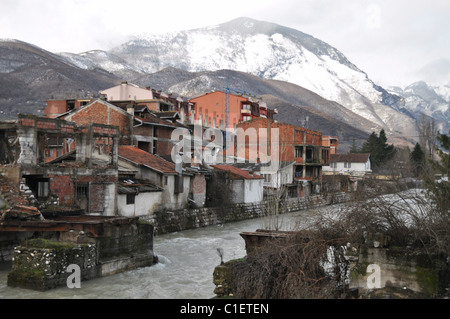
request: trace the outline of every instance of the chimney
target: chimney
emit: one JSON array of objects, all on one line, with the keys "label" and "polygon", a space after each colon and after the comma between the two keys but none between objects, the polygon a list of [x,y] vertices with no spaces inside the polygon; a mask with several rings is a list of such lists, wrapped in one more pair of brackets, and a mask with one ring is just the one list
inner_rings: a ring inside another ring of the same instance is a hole
[{"label": "chimney", "polygon": [[132,104],[128,104],[127,107],[127,113],[130,113],[128,114],[134,115],[134,105]]}]

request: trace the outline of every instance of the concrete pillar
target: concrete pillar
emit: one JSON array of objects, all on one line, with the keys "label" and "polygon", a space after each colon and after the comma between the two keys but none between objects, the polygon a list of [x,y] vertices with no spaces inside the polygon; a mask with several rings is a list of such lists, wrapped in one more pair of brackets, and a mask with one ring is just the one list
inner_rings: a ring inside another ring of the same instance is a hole
[{"label": "concrete pillar", "polygon": [[22,164],[37,165],[38,163],[38,146],[37,129],[34,127],[30,127],[20,126],[18,129],[18,137],[20,148],[20,152],[18,160],[18,164]]}]

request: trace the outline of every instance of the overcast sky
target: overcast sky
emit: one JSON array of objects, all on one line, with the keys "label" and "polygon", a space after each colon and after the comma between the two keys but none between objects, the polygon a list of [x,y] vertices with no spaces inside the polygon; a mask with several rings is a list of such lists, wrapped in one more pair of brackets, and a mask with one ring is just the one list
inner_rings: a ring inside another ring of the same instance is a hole
[{"label": "overcast sky", "polygon": [[[405,85],[423,78],[430,81],[444,75],[450,76],[450,1],[446,0],[250,0],[228,0],[224,1],[202,0],[121,0],[0,0],[0,38],[12,38],[31,43],[52,52],[71,52],[78,53],[95,49],[106,50],[125,41],[128,35],[142,33],[163,33],[215,25],[240,17],[248,17],[275,23],[302,31],[326,42],[341,51],[349,60],[366,73],[375,82],[383,86],[394,85]],[[427,77],[431,69],[435,72],[432,78]],[[416,73],[426,66],[421,75]]]}]

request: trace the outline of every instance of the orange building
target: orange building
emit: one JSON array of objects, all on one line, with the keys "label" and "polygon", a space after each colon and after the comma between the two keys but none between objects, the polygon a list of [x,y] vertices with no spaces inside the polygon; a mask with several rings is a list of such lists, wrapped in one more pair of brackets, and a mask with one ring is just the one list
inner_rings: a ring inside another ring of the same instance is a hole
[{"label": "orange building", "polygon": [[323,143],[322,145],[330,148],[330,155],[333,154],[337,154],[338,152],[338,137],[332,136],[323,136],[322,139]]},{"label": "orange building", "polygon": [[[272,150],[278,150],[278,157],[280,162],[294,162],[294,180],[320,180],[322,175],[322,166],[328,165],[330,148],[323,145],[323,137],[321,132],[308,129],[285,123],[278,122],[268,119],[257,118],[250,121],[239,124],[237,128],[242,128],[244,132],[248,133],[248,129],[254,129],[258,136],[257,147],[252,147],[248,144],[256,144],[249,139],[245,140],[245,147],[237,147],[236,156],[250,160],[258,159],[263,162],[267,161],[266,155],[272,156]],[[267,150],[262,151],[259,128],[267,129]],[[274,145],[275,140],[271,136],[270,129],[278,129],[278,145]]]},{"label": "orange building", "polygon": [[55,118],[69,111],[80,108],[80,107],[88,104],[93,100],[89,99],[64,99],[62,100],[47,100],[47,106],[44,110],[44,116],[48,118]]},{"label": "orange building", "polygon": [[235,128],[240,123],[256,118],[269,118],[273,119],[273,115],[276,114],[276,110],[268,109],[266,103],[259,101],[255,101],[250,97],[243,95],[229,94],[229,112],[228,127],[226,124],[226,119],[225,108],[227,97],[225,92],[219,91],[215,91],[189,100],[191,102],[195,111],[194,118],[195,123],[204,126],[218,128],[223,130],[227,128]]}]

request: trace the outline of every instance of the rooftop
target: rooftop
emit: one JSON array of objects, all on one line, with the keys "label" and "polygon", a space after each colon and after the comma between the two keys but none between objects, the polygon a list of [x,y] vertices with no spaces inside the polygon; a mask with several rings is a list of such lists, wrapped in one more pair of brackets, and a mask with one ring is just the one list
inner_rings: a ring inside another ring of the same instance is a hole
[{"label": "rooftop", "polygon": [[175,164],[171,163],[156,155],[151,154],[147,152],[133,146],[119,146],[119,156],[135,164],[144,166],[151,169],[163,174],[176,174]]},{"label": "rooftop", "polygon": [[357,162],[364,163],[368,161],[371,154],[363,153],[360,154],[358,153],[350,154],[331,154],[330,157],[330,161],[331,163],[340,162],[351,162],[355,163]]},{"label": "rooftop", "polygon": [[249,171],[243,170],[239,168],[229,165],[212,165],[213,168],[223,171],[227,171],[230,173],[230,177],[233,179],[263,179],[263,177],[259,175],[252,173]]}]

